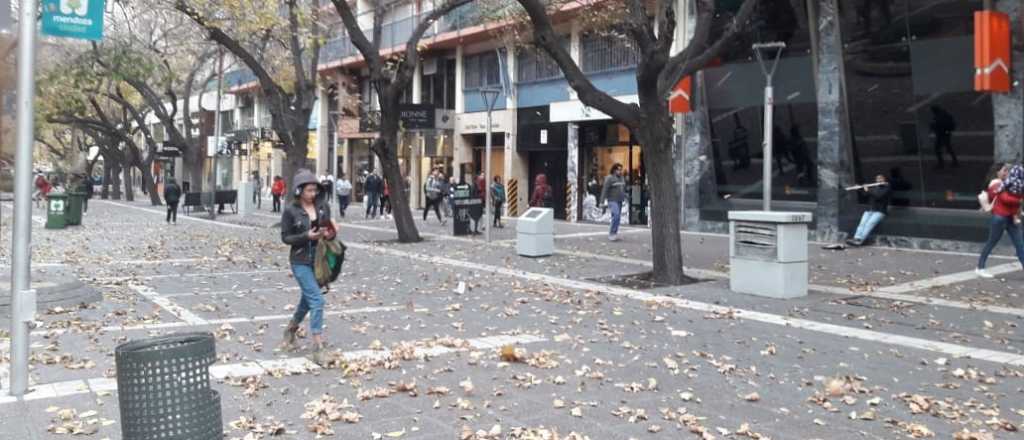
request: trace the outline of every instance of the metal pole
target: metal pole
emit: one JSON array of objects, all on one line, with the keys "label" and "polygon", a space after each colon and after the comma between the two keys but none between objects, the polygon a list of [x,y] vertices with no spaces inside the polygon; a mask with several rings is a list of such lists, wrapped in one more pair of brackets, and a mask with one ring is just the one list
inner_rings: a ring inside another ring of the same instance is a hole
[{"label": "metal pole", "polygon": [[218,48],[218,78],[215,109],[214,155],[212,159],[212,175],[211,194],[210,198],[211,202],[211,206],[209,215],[211,219],[216,219],[217,212],[216,201],[216,195],[218,175],[218,163],[221,143],[220,142],[222,134],[221,111],[221,107],[223,80],[223,48]]},{"label": "metal pole", "polygon": [[763,211],[771,211],[772,193],[771,195],[772,185],[773,135],[773,88],[770,82],[765,88],[764,130],[763,138],[764,142],[763,180]]},{"label": "metal pole", "polygon": [[10,395],[18,397],[23,396],[28,390],[29,332],[34,305],[25,303],[31,301],[30,254],[30,242],[32,207],[31,195],[33,181],[32,168],[34,136],[34,75],[36,20],[37,6],[35,0],[20,0],[19,36],[17,58],[17,144],[14,179],[15,186],[12,242],[11,339]]},{"label": "metal pole", "polygon": [[492,125],[492,112],[493,104],[489,104],[487,112],[487,124],[485,148],[485,184],[484,188],[485,206],[485,216],[487,223],[485,223],[485,242],[491,243],[491,230],[493,227],[493,219],[492,198],[490,197],[491,173]]}]

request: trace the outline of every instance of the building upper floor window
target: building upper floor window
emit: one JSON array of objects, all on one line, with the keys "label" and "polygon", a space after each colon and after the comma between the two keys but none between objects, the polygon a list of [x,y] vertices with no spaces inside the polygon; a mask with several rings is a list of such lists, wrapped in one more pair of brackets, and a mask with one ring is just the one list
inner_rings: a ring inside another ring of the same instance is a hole
[{"label": "building upper floor window", "polygon": [[582,70],[585,74],[633,67],[637,65],[639,58],[639,52],[630,39],[622,36],[604,33],[592,33],[581,36],[581,46]]},{"label": "building upper floor window", "polygon": [[475,55],[465,56],[464,61],[465,89],[477,89],[485,87],[501,87],[501,68],[505,63],[499,61],[497,52],[493,51],[489,51]]},{"label": "building upper floor window", "polygon": [[524,48],[517,54],[516,65],[517,74],[516,78],[517,82],[530,82],[561,78],[563,75],[556,62],[544,51],[538,48]]}]

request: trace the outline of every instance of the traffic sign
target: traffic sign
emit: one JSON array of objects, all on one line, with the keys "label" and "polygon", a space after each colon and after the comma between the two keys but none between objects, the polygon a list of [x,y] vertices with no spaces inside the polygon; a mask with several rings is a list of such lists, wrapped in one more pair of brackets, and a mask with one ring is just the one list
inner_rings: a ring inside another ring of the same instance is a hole
[{"label": "traffic sign", "polygon": [[104,0],[42,0],[42,33],[51,36],[89,40],[101,40],[103,34]]}]

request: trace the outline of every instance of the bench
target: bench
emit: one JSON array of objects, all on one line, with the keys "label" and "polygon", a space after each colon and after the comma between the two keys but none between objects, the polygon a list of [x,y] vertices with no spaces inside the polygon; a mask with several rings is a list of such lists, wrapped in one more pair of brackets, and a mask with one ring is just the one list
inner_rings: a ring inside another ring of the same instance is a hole
[{"label": "bench", "polygon": [[233,213],[237,214],[238,212],[237,206],[238,190],[223,190],[221,191],[216,191],[215,196],[215,204],[222,207],[224,205],[231,205]]},{"label": "bench", "polygon": [[196,192],[194,193],[186,193],[185,196],[183,206],[186,215],[188,215],[192,207],[197,207],[202,206],[202,200],[201,193]]}]

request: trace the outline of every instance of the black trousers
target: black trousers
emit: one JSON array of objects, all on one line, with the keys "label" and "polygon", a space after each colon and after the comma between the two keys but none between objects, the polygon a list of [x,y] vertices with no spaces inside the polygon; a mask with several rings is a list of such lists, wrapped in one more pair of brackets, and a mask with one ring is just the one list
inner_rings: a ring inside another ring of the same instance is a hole
[{"label": "black trousers", "polygon": [[443,199],[439,198],[427,198],[425,206],[423,212],[423,220],[426,221],[431,207],[433,208],[438,220],[444,222],[440,210],[440,204]]},{"label": "black trousers", "polygon": [[494,208],[493,206],[494,211],[493,216],[494,214],[493,225],[494,227],[499,226],[501,222],[502,206],[501,204],[495,204]]},{"label": "black trousers", "polygon": [[272,210],[274,212],[280,212],[281,210],[281,196],[276,194],[272,195],[273,199],[273,203]]},{"label": "black trousers", "polygon": [[176,222],[177,213],[178,209],[178,203],[167,204],[167,211],[166,222]]}]

